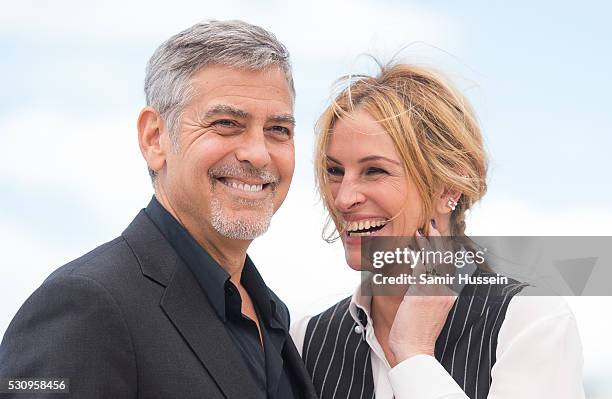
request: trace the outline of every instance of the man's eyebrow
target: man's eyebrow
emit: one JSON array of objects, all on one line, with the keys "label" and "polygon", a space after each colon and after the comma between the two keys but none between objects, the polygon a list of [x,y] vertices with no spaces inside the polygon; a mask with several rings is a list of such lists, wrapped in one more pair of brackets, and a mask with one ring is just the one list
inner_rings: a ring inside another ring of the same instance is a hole
[{"label": "man's eyebrow", "polygon": [[295,126],[295,119],[293,115],[291,114],[281,114],[279,115],[274,115],[269,117],[268,120],[269,122],[280,123],[286,123]]},{"label": "man's eyebrow", "polygon": [[[389,162],[399,166],[402,166],[399,162],[383,156],[376,155],[372,155],[360,159],[357,163],[362,163],[366,162],[371,161],[381,160]],[[341,163],[332,157],[326,154],[326,158],[331,161],[340,165]]]},{"label": "man's eyebrow", "polygon": [[[224,104],[219,104],[213,106],[206,111],[204,118],[207,119],[222,114],[233,116],[233,117],[245,119],[251,115],[249,113],[236,107],[230,105]],[[287,123],[293,126],[295,125],[295,117],[291,114],[280,114],[271,116],[268,119],[269,122],[280,123]]]},{"label": "man's eyebrow", "polygon": [[245,111],[233,106],[224,104],[219,104],[213,106],[206,111],[204,118],[207,119],[216,116],[220,114],[224,114],[232,116],[238,118],[244,118],[242,119],[248,118],[249,114]]}]

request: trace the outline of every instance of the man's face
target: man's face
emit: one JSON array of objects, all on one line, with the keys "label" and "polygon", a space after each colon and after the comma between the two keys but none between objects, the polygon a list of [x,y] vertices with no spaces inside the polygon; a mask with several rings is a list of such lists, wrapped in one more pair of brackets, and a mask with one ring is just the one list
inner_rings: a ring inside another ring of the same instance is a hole
[{"label": "man's face", "polygon": [[250,240],[264,233],[274,212],[279,208],[286,196],[294,170],[293,113],[293,102],[292,95],[284,74],[278,67],[263,71],[252,71],[219,66],[207,66],[192,77],[192,88],[195,94],[191,102],[185,107],[177,133],[178,147],[168,153],[161,183],[177,215],[185,222],[199,224],[206,229],[210,227],[226,238]]}]

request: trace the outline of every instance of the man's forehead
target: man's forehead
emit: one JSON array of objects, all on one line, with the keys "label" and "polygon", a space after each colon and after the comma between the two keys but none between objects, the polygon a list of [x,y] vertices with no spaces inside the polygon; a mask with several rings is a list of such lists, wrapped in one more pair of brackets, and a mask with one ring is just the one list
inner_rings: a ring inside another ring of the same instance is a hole
[{"label": "man's forehead", "polygon": [[197,96],[210,97],[229,96],[250,98],[263,101],[270,100],[282,101],[293,103],[293,95],[290,88],[285,74],[280,68],[274,67],[262,70],[237,69],[237,68],[214,65],[202,69],[192,76],[191,81],[192,88]]},{"label": "man's forehead", "polygon": [[285,96],[263,95],[258,95],[252,91],[245,92],[241,91],[234,93],[229,93],[225,91],[222,93],[218,92],[211,92],[195,94],[193,97],[190,105],[196,108],[198,113],[203,115],[212,116],[220,114],[225,114],[243,118],[262,116],[269,117],[275,115],[293,115],[293,104],[290,98]]}]

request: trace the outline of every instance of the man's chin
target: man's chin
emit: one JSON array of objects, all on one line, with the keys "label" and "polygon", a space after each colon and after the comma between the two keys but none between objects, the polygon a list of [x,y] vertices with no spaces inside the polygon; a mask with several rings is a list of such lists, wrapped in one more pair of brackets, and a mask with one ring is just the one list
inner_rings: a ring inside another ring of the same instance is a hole
[{"label": "man's chin", "polygon": [[264,234],[269,229],[269,223],[258,224],[239,220],[234,220],[230,222],[213,223],[213,228],[222,236],[228,239],[239,240],[252,240]]},{"label": "man's chin", "polygon": [[251,240],[265,233],[270,225],[271,218],[273,214],[273,203],[268,201],[264,202],[258,201],[260,206],[252,206],[241,204],[237,204],[233,201],[230,203],[214,198],[211,201],[211,223],[214,229],[224,237],[234,239]]},{"label": "man's chin", "polygon": [[[267,219],[270,219],[273,214],[272,210],[266,209],[254,209],[226,209],[223,213],[223,215],[226,219],[234,221],[238,221],[241,223],[245,223],[256,224],[265,223]],[[269,225],[269,220],[267,222]]]},{"label": "man's chin", "polygon": [[270,218],[259,214],[253,215],[235,214],[229,214],[222,218],[213,219],[213,226],[218,233],[227,238],[233,239],[250,240],[254,239],[262,235],[268,230],[270,223]]}]

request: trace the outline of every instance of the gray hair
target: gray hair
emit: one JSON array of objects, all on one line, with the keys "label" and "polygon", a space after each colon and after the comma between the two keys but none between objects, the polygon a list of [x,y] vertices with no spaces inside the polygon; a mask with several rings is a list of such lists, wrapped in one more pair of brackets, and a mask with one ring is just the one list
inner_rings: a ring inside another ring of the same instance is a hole
[{"label": "gray hair", "polygon": [[[295,92],[288,50],[273,34],[262,28],[239,20],[220,21],[210,20],[195,25],[171,37],[157,48],[147,63],[144,89],[147,104],[159,112],[166,124],[173,145],[177,148],[177,132],[183,110],[194,94],[190,82],[193,75],[205,66],[215,64],[254,70],[263,70],[273,66],[279,67],[284,73],[294,98]],[[149,168],[149,173],[154,181],[155,173]]]}]

